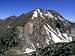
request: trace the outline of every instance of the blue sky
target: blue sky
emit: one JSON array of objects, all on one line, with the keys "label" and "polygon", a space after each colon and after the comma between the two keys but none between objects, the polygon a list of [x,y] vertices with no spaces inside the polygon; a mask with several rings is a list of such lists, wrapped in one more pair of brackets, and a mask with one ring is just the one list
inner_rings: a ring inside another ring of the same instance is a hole
[{"label": "blue sky", "polygon": [[40,8],[47,9],[55,10],[61,14],[63,16],[70,21],[75,22],[75,0],[0,0],[0,18],[3,19],[9,16],[16,15],[18,16],[22,14],[22,13],[26,13],[36,8]]}]

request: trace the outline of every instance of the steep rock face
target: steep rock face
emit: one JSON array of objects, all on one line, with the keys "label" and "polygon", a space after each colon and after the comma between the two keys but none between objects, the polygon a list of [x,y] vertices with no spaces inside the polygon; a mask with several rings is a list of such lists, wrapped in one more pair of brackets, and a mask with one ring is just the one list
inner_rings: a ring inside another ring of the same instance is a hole
[{"label": "steep rock face", "polygon": [[[55,11],[51,10],[47,10],[37,9],[31,12],[29,17],[27,18],[25,18],[26,19],[21,22],[22,23],[24,24],[22,24],[17,26],[17,31],[19,35],[19,38],[23,41],[22,45],[23,43],[23,49],[25,52],[26,54],[26,51],[29,47],[29,49],[33,49],[36,50],[38,48],[43,48],[49,46],[47,45],[51,45],[55,43],[64,42],[68,42],[72,41],[72,36],[71,38],[70,31],[71,30],[70,27],[69,21],[68,23],[60,14]],[[22,18],[24,19],[25,15],[24,15],[21,19],[22,21]]]}]

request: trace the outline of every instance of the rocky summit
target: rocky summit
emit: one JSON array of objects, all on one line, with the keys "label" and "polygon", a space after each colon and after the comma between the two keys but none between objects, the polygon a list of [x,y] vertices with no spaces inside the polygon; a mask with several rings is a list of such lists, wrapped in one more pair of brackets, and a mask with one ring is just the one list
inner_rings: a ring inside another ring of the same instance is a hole
[{"label": "rocky summit", "polygon": [[[5,56],[9,54],[6,53],[11,53],[12,55],[12,51],[13,52],[17,54],[23,54],[21,55],[27,54],[31,55],[30,53],[37,51],[37,49],[49,47],[55,45],[53,44],[62,43],[68,43],[72,41],[71,28],[71,22],[70,22],[63,17],[57,12],[53,10],[46,10],[38,8],[36,9],[31,11],[25,14],[25,13],[19,16],[13,16],[9,17],[4,20],[0,20],[0,25],[1,23],[0,28],[0,53],[4,53]],[[11,56],[10,54],[9,56]]]}]

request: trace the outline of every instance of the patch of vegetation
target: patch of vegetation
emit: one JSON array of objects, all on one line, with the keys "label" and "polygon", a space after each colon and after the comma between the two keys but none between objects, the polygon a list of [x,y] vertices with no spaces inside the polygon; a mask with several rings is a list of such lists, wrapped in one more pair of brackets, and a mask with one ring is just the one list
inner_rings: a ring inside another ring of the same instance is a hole
[{"label": "patch of vegetation", "polygon": [[14,48],[18,46],[21,40],[18,38],[18,35],[16,31],[16,28],[11,28],[13,27],[9,28],[0,28],[0,55],[1,55],[5,54],[3,53],[9,50],[10,49]]}]

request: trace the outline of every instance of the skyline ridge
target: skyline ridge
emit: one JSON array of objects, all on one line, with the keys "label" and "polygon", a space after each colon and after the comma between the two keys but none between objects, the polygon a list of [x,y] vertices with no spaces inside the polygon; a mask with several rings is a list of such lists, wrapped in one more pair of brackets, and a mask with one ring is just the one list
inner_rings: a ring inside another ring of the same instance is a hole
[{"label": "skyline ridge", "polygon": [[75,22],[75,18],[74,20],[75,16],[75,5],[74,7],[75,3],[75,0],[68,0],[70,1],[66,0],[0,0],[0,18],[3,18],[1,19],[14,15],[18,15],[16,16],[23,14],[21,13],[26,13],[34,9],[39,7],[45,9],[51,9],[56,11],[59,12],[59,13],[70,21]]}]

